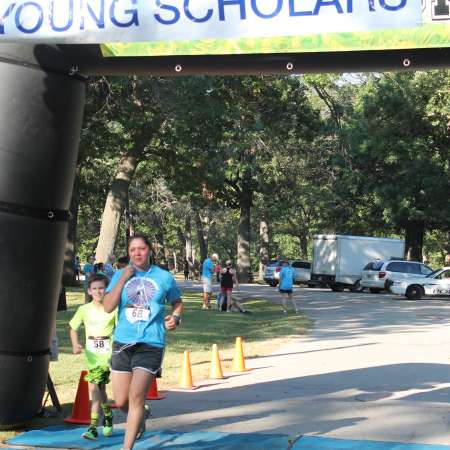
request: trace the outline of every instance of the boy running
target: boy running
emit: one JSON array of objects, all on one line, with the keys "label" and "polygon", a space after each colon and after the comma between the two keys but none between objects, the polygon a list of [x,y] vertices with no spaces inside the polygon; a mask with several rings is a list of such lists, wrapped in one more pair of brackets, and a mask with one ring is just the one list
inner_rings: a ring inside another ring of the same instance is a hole
[{"label": "boy running", "polygon": [[97,427],[99,422],[100,408],[103,412],[103,436],[111,436],[113,429],[113,415],[109,405],[105,388],[109,380],[110,373],[109,366],[111,355],[111,338],[116,322],[116,312],[106,313],[102,303],[108,279],[103,275],[93,273],[88,280],[87,287],[87,292],[93,301],[79,307],[75,314],[69,323],[70,327],[70,337],[74,354],[81,354],[82,348],[78,341],[78,329],[84,324],[86,338],[85,355],[88,373],[84,379],[88,382],[91,401],[91,422],[89,428],[82,434],[83,438],[92,440],[98,437]]}]

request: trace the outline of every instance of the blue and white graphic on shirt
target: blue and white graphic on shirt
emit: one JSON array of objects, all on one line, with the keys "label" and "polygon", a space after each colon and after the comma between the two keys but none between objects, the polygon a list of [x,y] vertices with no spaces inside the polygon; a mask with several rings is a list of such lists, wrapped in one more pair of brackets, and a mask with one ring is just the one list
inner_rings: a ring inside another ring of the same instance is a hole
[{"label": "blue and white graphic on shirt", "polygon": [[137,277],[129,280],[126,284],[124,288],[126,292],[127,297],[129,300],[129,307],[149,307],[152,299],[153,299],[158,288],[156,282],[148,278],[142,277]]},{"label": "blue and white graphic on shirt", "polygon": [[291,290],[293,287],[294,275],[294,271],[291,267],[287,266],[288,267],[283,267],[280,272],[280,282],[279,289],[286,290]]},{"label": "blue and white graphic on shirt", "polygon": [[205,277],[212,278],[214,273],[214,265],[211,259],[209,258],[207,258],[203,263],[202,272],[202,276]]},{"label": "blue and white graphic on shirt", "polygon": [[[127,282],[122,290],[119,306],[119,317],[118,324],[114,333],[114,341],[126,344],[139,342],[159,347],[165,347],[165,302],[172,302],[181,298],[181,293],[171,273],[161,269],[155,265],[147,272],[138,272]],[[114,275],[106,291],[110,292],[117,283],[123,271],[119,270]]]}]

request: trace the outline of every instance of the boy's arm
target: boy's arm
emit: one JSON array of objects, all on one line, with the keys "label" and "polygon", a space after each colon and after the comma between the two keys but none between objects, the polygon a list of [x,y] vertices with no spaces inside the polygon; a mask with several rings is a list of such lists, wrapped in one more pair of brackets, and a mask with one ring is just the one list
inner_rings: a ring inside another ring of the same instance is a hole
[{"label": "boy's arm", "polygon": [[74,354],[80,354],[82,351],[82,346],[79,344],[78,339],[78,335],[76,331],[74,329],[70,328],[70,337],[72,345],[72,350]]}]

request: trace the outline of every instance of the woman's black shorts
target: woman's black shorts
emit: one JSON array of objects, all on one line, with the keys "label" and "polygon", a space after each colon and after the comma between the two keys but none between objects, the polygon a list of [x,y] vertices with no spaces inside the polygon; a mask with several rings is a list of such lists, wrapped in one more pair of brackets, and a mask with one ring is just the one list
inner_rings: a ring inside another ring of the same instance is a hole
[{"label": "woman's black shorts", "polygon": [[165,349],[141,343],[125,344],[114,341],[111,362],[111,370],[115,372],[121,372],[132,373],[133,370],[137,369],[141,369],[156,375],[160,371]]}]

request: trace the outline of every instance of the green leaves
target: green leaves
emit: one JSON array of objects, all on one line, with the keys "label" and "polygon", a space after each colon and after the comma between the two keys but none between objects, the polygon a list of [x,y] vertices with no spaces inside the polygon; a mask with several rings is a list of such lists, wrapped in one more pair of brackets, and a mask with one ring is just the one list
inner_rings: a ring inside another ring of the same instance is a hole
[{"label": "green leaves", "polygon": [[[80,165],[81,196],[80,233],[82,241],[91,242],[98,230],[103,203],[120,156],[124,154],[136,155],[142,163],[132,187],[130,205],[136,226],[145,228],[155,235],[162,229],[167,246],[182,250],[178,233],[186,215],[194,209],[205,218],[205,228],[220,249],[231,257],[235,252],[235,230],[244,193],[251,193],[253,218],[265,215],[277,240],[272,252],[295,253],[295,244],[309,239],[315,233],[331,232],[372,235],[401,233],[410,221],[424,223],[427,229],[445,230],[449,228],[450,200],[446,193],[450,192],[450,77],[448,71],[340,75],[232,77],[186,77],[165,79],[156,77],[98,78],[91,81],[82,135]],[[253,243],[257,235],[257,221],[253,222]]]}]

